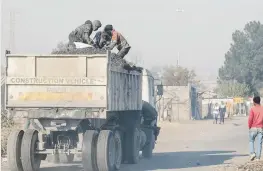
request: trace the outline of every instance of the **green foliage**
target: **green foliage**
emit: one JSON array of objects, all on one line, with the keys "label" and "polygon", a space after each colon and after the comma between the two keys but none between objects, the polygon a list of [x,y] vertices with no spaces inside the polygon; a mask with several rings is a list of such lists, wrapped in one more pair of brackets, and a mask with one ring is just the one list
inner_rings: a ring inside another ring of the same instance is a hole
[{"label": "green foliage", "polygon": [[195,72],[193,70],[189,70],[186,68],[179,66],[168,66],[163,68],[162,79],[164,85],[175,86],[185,86],[189,84],[187,83],[193,82],[196,76]]},{"label": "green foliage", "polygon": [[2,110],[1,111],[1,154],[2,156],[6,155],[7,151],[7,140],[9,135],[14,127],[14,123],[12,119],[8,118],[7,115],[6,111]]},{"label": "green foliage", "polygon": [[245,85],[249,89],[248,92],[252,94],[252,93],[257,94],[259,90],[262,87],[263,77],[263,25],[259,22],[253,21],[246,24],[243,31],[237,30],[232,34],[232,38],[233,42],[229,50],[225,55],[225,59],[224,64],[219,70],[219,81],[230,81],[235,80],[242,85],[241,87]]},{"label": "green foliage", "polygon": [[249,87],[245,84],[232,81],[221,81],[218,85],[215,91],[220,97],[243,97],[249,95],[249,91],[250,91]]}]

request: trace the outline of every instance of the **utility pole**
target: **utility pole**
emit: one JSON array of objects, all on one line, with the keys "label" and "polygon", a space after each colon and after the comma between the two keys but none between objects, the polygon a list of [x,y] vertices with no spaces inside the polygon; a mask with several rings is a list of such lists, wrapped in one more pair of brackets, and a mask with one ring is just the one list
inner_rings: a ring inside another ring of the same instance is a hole
[{"label": "utility pole", "polygon": [[[184,11],[185,10],[181,8],[177,8],[175,11],[178,13],[183,13]],[[178,49],[177,60],[177,67],[179,67],[179,65],[180,53]]]},{"label": "utility pole", "polygon": [[10,15],[10,22],[9,37],[10,35],[9,40],[9,49],[12,53],[16,50],[15,39],[16,41],[15,36],[16,18],[16,15],[19,13],[16,11],[11,11],[9,15]]},{"label": "utility pole", "polygon": [[14,29],[15,25],[15,21],[14,12],[12,12],[14,11],[10,12],[10,21],[9,36],[9,50],[12,51],[14,50],[14,42],[15,38],[14,40],[15,36]]}]

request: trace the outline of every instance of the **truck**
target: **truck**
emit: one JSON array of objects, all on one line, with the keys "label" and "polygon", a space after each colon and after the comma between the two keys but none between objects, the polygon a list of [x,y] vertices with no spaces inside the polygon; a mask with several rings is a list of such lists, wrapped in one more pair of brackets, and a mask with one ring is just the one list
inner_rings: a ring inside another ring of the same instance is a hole
[{"label": "truck", "polygon": [[[68,162],[73,162],[75,154],[82,156],[82,164],[85,171],[112,171],[119,170],[122,163],[135,164],[139,162],[139,153],[141,152],[143,157],[147,158],[151,158],[160,129],[157,125],[157,111],[155,107],[156,91],[154,83],[154,78],[148,70],[144,69],[140,71],[136,70],[127,70],[121,66],[114,66],[111,59],[112,53],[109,51],[99,54],[55,54],[50,55],[14,54],[7,54],[6,91],[6,107],[9,117],[27,118],[28,123],[24,129],[13,130],[8,139],[7,155],[10,171],[38,171],[42,160],[46,160],[47,155],[59,156],[60,154],[64,154]],[[162,96],[162,86],[158,85],[158,94]]]}]

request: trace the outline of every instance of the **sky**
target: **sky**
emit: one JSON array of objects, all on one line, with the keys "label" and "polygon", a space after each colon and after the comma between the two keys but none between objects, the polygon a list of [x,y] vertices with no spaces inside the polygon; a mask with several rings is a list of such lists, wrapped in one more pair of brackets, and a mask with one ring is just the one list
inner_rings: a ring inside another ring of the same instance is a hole
[{"label": "sky", "polygon": [[[179,52],[179,64],[190,69],[194,69],[200,78],[204,80],[215,79],[217,75],[218,69],[224,62],[224,55],[228,50],[230,46],[232,33],[237,29],[242,29],[247,22],[254,20],[260,21],[263,24],[263,0],[158,0],[113,0],[115,1],[103,0],[98,1],[92,0],[2,0],[2,49],[11,48],[13,53],[24,53],[28,54],[37,53],[50,53],[56,46],[58,42],[62,41],[67,42],[69,33],[87,20],[101,20],[103,25],[110,24],[127,39],[132,48],[127,56],[128,59],[134,60],[137,56],[143,66],[150,69],[155,66],[176,65]],[[10,23],[10,13],[14,14],[13,27]],[[10,39],[10,33],[14,33],[13,39]],[[175,9],[183,9],[183,12],[179,12]]]}]

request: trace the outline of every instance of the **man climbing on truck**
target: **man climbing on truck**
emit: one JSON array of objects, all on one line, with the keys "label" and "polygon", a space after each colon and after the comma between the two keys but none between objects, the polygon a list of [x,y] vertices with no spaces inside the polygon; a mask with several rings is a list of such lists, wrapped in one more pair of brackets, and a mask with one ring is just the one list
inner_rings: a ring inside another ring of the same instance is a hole
[{"label": "man climbing on truck", "polygon": [[100,49],[104,47],[104,46],[108,46],[111,42],[111,36],[107,33],[104,31],[98,31],[95,35],[93,39],[94,44],[92,45],[96,48],[99,48]]},{"label": "man climbing on truck", "polygon": [[73,31],[69,34],[69,47],[75,47],[74,44],[74,42],[78,42],[85,43],[90,45],[94,44],[93,40],[90,37],[93,31],[97,31],[101,26],[102,25],[100,21],[99,20],[95,20],[93,23],[89,20],[87,20],[84,24],[78,27]]},{"label": "man climbing on truck", "polygon": [[116,45],[119,52],[118,51],[117,56],[122,57],[120,58],[124,58],[128,53],[131,47],[128,43],[126,39],[122,36],[122,34],[118,32],[114,29],[112,25],[106,25],[104,29],[104,32],[108,33],[109,36],[110,34],[111,40],[111,44],[107,46],[106,47],[107,50],[112,50]]}]

